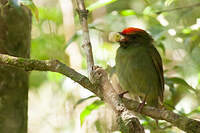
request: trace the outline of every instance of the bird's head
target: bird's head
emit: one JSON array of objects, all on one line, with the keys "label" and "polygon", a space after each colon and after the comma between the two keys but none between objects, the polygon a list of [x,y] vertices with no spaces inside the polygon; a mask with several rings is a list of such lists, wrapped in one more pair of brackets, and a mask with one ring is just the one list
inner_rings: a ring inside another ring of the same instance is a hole
[{"label": "bird's head", "polygon": [[153,40],[151,36],[145,31],[141,29],[132,27],[130,27],[125,29],[121,32],[114,32],[110,33],[109,38],[110,41],[115,42],[119,42],[122,47],[126,47],[131,44],[133,45],[134,44],[151,44],[151,43]]}]

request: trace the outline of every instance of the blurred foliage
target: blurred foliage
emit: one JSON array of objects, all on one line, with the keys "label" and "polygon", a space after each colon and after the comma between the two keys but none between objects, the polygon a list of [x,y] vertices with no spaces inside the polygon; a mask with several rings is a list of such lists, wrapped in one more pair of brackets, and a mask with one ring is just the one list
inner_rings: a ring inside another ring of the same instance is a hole
[{"label": "blurred foliage", "polygon": [[[46,59],[58,59],[66,63],[67,64],[69,64],[69,59],[68,55],[64,52],[65,45],[65,37],[61,29],[63,25],[62,20],[62,13],[60,9],[54,8],[46,8],[38,7],[39,14],[39,18],[35,17],[33,17],[32,33],[31,56],[32,58],[45,60]],[[42,77],[38,72],[32,72],[31,75],[31,81],[30,83],[31,87],[35,87],[47,80],[58,82],[58,75],[60,74],[56,74],[52,75],[51,72],[45,73],[44,73]],[[38,79],[42,79],[40,80],[38,82]]]},{"label": "blurred foliage", "polygon": [[[144,29],[151,34],[154,39],[154,44],[162,56],[165,75],[165,104],[167,108],[182,115],[197,119],[200,118],[200,98],[200,40],[200,11],[199,0],[85,0],[87,9],[91,12],[89,12],[88,20],[95,63],[105,68],[112,76],[114,72],[115,54],[119,44],[113,44],[109,42],[107,36],[110,31],[122,31],[124,28],[132,26]],[[77,43],[82,58],[81,63],[81,70],[85,75],[86,67],[86,59],[81,47],[82,35],[80,28],[79,19],[75,9],[74,12],[74,21],[76,30],[70,36],[68,41],[64,32],[72,33],[69,31],[64,31],[63,13],[57,0],[38,0],[35,7],[29,3],[33,7],[32,12],[37,17],[33,17],[32,34],[31,57],[37,59],[58,59],[68,65],[72,65],[69,59],[70,53],[65,51],[75,42]],[[74,110],[83,110],[69,119],[72,124],[78,119],[83,123],[88,115],[95,115],[91,112],[94,110],[99,110],[99,106],[104,104],[103,102],[98,100],[93,102],[92,104],[87,104],[87,101],[90,101],[93,96],[84,94],[82,97],[81,91],[77,89],[76,85],[61,75],[49,72],[32,72],[30,78],[30,87],[39,90],[40,86],[46,82],[59,84],[59,89],[55,90],[65,95],[66,101],[74,104],[70,111],[70,105],[68,105],[70,116],[75,112]],[[158,133],[177,133],[181,132],[177,128],[173,128],[170,124],[164,121],[159,121],[159,125],[163,130],[158,129],[156,126],[155,120],[145,116],[139,116],[147,132]],[[94,132],[98,132],[100,133],[104,131],[101,122],[97,120],[94,121],[95,128]],[[69,132],[75,132],[75,127],[71,126]],[[75,62],[78,60],[74,60],[71,62]],[[32,0],[26,0],[30,2]],[[78,101],[76,105],[75,101]],[[74,105],[77,107],[74,109]],[[113,129],[115,132],[117,129]]]},{"label": "blurred foliage", "polygon": [[97,109],[102,105],[104,105],[104,102],[100,100],[97,100],[95,101],[91,104],[85,107],[85,109],[81,112],[80,117],[81,125],[82,125],[86,117],[91,114],[92,111]]}]

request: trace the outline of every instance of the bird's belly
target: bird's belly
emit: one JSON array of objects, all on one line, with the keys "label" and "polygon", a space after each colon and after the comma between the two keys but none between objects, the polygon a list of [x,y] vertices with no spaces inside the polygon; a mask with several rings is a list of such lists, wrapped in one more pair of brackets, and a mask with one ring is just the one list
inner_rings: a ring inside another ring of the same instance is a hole
[{"label": "bird's belly", "polygon": [[139,96],[144,96],[150,92],[152,92],[156,94],[154,95],[158,95],[159,82],[157,74],[151,59],[148,55],[143,49],[137,49],[137,50],[117,55],[116,60],[116,72],[118,76],[120,84],[123,89],[128,90],[131,94]]}]

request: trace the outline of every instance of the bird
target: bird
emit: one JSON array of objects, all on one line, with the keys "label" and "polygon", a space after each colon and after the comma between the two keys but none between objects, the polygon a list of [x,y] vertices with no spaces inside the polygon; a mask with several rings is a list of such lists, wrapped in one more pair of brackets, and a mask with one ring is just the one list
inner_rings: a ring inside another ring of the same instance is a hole
[{"label": "bird", "polygon": [[119,49],[118,47],[115,59],[115,64],[116,74],[119,80],[119,83],[122,89],[126,90],[129,94],[139,98],[142,102],[138,108],[139,112],[143,108],[144,104],[155,107],[160,107],[163,103],[164,83],[163,68],[161,56],[157,50],[154,45],[153,39],[150,34],[148,34],[145,30],[138,28],[132,27],[128,27],[121,32],[117,32],[114,36],[114,40],[120,44]]}]

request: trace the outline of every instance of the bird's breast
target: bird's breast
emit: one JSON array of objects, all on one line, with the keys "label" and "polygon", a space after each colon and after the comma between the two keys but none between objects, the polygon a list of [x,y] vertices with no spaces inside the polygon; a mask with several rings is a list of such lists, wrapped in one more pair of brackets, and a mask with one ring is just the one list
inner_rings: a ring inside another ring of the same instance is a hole
[{"label": "bird's breast", "polygon": [[120,84],[122,88],[131,92],[137,95],[146,94],[150,92],[148,91],[156,91],[153,89],[158,88],[158,82],[159,84],[157,73],[156,75],[156,71],[152,62],[152,60],[147,51],[147,49],[148,47],[137,46],[139,47],[131,47],[128,49],[119,48],[116,55],[116,72],[119,79]]}]

